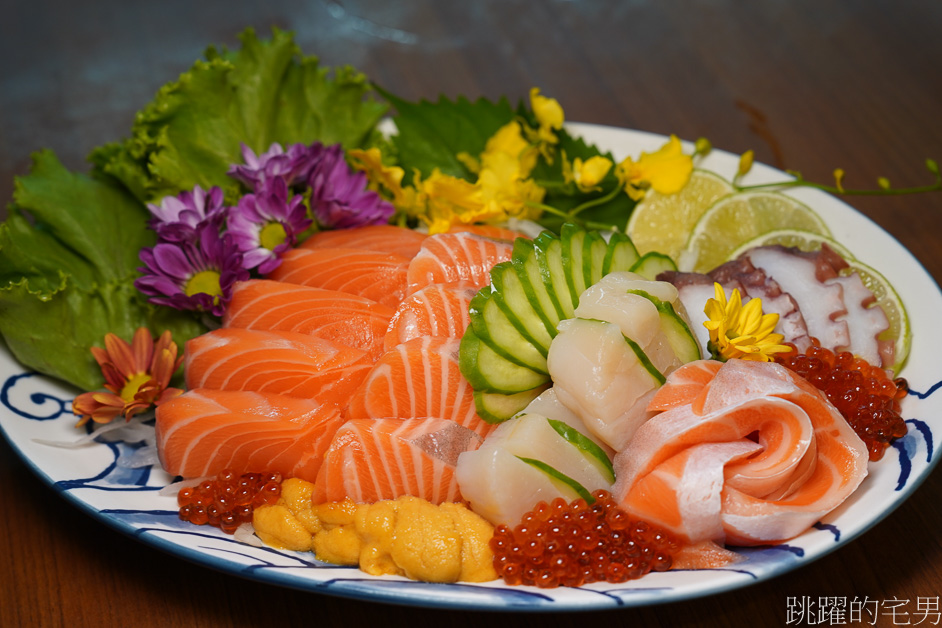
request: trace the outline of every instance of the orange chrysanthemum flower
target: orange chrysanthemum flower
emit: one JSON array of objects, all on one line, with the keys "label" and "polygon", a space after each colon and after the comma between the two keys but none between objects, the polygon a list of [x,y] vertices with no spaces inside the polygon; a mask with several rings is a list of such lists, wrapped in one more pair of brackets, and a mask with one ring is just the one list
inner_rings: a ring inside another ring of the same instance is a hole
[{"label": "orange chrysanthemum flower", "polygon": [[118,416],[123,414],[127,419],[153,405],[158,405],[182,393],[180,389],[169,387],[171,377],[182,361],[182,357],[177,357],[178,350],[169,331],[165,331],[155,343],[147,328],[137,328],[131,345],[111,332],[105,336],[105,349],[92,346],[91,351],[101,369],[106,381],[105,388],[110,392],[87,392],[75,397],[72,405],[74,414],[81,418],[76,426],[81,426],[92,420],[98,423],[108,423]]}]

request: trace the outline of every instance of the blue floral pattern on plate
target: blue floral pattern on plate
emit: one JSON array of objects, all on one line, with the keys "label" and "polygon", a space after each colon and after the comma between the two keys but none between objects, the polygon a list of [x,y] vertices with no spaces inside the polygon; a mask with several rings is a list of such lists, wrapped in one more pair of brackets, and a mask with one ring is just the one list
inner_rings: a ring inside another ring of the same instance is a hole
[{"label": "blue floral pattern on plate", "polygon": [[[178,520],[175,499],[158,492],[173,479],[158,467],[128,468],[120,463],[140,445],[94,441],[86,445],[64,449],[38,441],[75,441],[82,435],[71,412],[71,400],[77,392],[46,378],[26,371],[5,351],[0,352],[0,430],[27,464],[58,493],[103,522],[142,541],[206,566],[268,583],[352,598],[429,607],[533,611],[600,609],[660,603],[722,592],[755,583],[807,564],[853,540],[893,510],[909,496],[935,466],[942,427],[942,395],[933,347],[942,346],[935,319],[942,310],[942,293],[917,261],[889,235],[841,201],[814,190],[799,189],[791,193],[820,212],[837,238],[861,259],[886,275],[909,308],[911,326],[917,339],[903,375],[908,378],[912,393],[903,400],[903,411],[909,430],[878,463],[871,464],[868,478],[851,498],[808,531],[784,545],[742,549],[743,561],[721,570],[656,572],[636,581],[618,585],[598,584],[549,590],[506,586],[500,581],[482,584],[429,584],[391,577],[371,577],[356,569],[330,565],[316,560],[312,554],[282,551],[242,543],[214,528],[191,525]],[[572,124],[569,130],[619,157],[656,149],[664,142],[663,136],[592,125]],[[699,166],[730,177],[737,167],[738,157],[716,150]],[[758,164],[752,175],[756,182],[782,180],[784,174]],[[864,259],[863,252],[879,257],[875,260]]]}]

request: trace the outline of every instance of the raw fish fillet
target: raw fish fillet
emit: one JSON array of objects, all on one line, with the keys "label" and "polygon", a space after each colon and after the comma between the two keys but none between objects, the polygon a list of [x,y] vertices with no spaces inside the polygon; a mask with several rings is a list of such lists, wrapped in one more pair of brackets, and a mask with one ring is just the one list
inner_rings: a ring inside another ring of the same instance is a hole
[{"label": "raw fish fillet", "polygon": [[316,480],[312,498],[314,503],[343,500],[348,497],[358,503],[390,499],[405,495],[420,497],[436,504],[461,500],[454,469],[459,454],[477,448],[482,440],[480,436],[452,421],[439,419],[360,419],[348,421],[337,432],[327,452]]},{"label": "raw fish fillet", "polygon": [[399,255],[349,248],[316,248],[310,249],[296,248],[285,253],[279,266],[268,275],[269,279],[355,294],[394,308],[400,303],[406,293],[406,280],[410,258]]},{"label": "raw fish fillet", "polygon": [[400,305],[392,317],[385,339],[384,348],[388,351],[403,342],[423,336],[461,338],[469,323],[468,305],[477,291],[474,287],[460,282],[449,284],[433,284],[419,290],[407,297]]},{"label": "raw fish fillet", "polygon": [[296,477],[313,482],[332,438],[344,421],[337,405],[271,393],[193,389],[159,406],[156,413],[156,439],[161,465],[169,474],[190,478],[214,475],[227,468],[237,473],[256,472],[279,472],[285,477]]},{"label": "raw fish fillet", "polygon": [[409,258],[414,257],[418,252],[427,235],[411,229],[390,225],[369,225],[357,228],[328,230],[315,233],[301,244],[299,248],[309,249],[322,248],[351,248],[393,254]]},{"label": "raw fish fillet", "polygon": [[425,417],[450,420],[474,431],[484,438],[494,427],[481,419],[476,413],[472,387],[461,374],[458,361],[459,339],[422,337],[400,344],[381,356],[351,399],[346,411],[347,419],[381,419],[392,418],[401,419]]},{"label": "raw fish fillet", "polygon": [[842,503],[867,476],[868,449],[845,420],[818,390],[784,367],[771,363],[730,360],[717,369],[710,380],[703,376],[711,370],[694,361],[671,374],[664,388],[672,387],[676,379],[684,390],[676,395],[665,393],[653,403],[670,408],[653,417],[638,429],[628,446],[615,457],[616,482],[612,493],[623,508],[652,523],[665,526],[689,542],[712,541],[734,545],[775,544],[797,536]]},{"label": "raw fish fillet", "polygon": [[372,367],[373,362],[365,351],[312,336],[295,332],[254,330],[234,328],[221,328],[189,340],[185,347],[185,378],[187,389],[210,388],[220,390],[245,390],[276,393],[335,402],[342,407]]},{"label": "raw fish fillet", "polygon": [[383,351],[383,341],[394,309],[368,299],[347,293],[269,280],[249,280],[235,284],[231,301],[223,321],[223,326],[251,329],[291,331],[315,336],[364,350],[375,358]]},{"label": "raw fish fillet", "polygon": [[513,246],[511,241],[480,236],[470,232],[458,232],[432,235],[424,241],[421,249],[408,266],[407,282],[408,286],[407,293],[411,294],[420,289],[431,284],[464,281],[478,288],[482,287],[490,283],[490,270],[496,264],[510,259]]}]

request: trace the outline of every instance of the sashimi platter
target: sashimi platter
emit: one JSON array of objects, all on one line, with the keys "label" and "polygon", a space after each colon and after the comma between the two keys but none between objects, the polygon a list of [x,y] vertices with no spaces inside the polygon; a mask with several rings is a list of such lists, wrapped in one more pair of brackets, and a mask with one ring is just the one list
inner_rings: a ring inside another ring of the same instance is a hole
[{"label": "sashimi platter", "polygon": [[331,595],[408,605],[519,611],[583,610],[663,603],[745,587],[805,565],[853,540],[903,503],[935,466],[942,426],[937,359],[942,296],[933,279],[897,241],[843,201],[840,174],[832,184],[810,182],[712,147],[709,142],[566,121],[562,103],[534,86],[522,103],[467,99],[409,102],[349,68],[322,68],[281,30],[264,39],[246,30],[238,50],[213,49],[143,108],[126,136],[91,151],[91,173],[70,173],[48,149],[34,154],[31,172],[17,179],[8,218],[0,227],[0,328],[6,348],[0,356],[0,430],[26,463],[55,491],[104,524],[185,559],[251,579]]}]

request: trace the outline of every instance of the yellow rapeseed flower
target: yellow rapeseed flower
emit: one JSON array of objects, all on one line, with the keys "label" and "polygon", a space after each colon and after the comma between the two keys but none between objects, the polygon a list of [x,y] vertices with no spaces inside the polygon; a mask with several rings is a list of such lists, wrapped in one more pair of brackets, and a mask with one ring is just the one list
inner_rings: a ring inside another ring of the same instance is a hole
[{"label": "yellow rapeseed flower", "polygon": [[662,194],[673,194],[682,189],[689,179],[693,168],[692,157],[683,153],[680,140],[672,134],[667,143],[654,153],[642,153],[637,162],[629,157],[617,165],[616,173],[623,184],[628,195],[635,200],[640,200],[648,187]]},{"label": "yellow rapeseed flower", "polygon": [[770,361],[772,354],[789,351],[788,347],[781,344],[784,336],[773,332],[779,318],[778,313],[762,314],[761,298],[753,298],[743,306],[738,288],[733,290],[728,301],[722,285],[714,283],[715,297],[708,300],[704,311],[709,319],[703,323],[709,332],[710,339],[707,347],[714,358],[723,361],[734,358],[758,361]]}]

